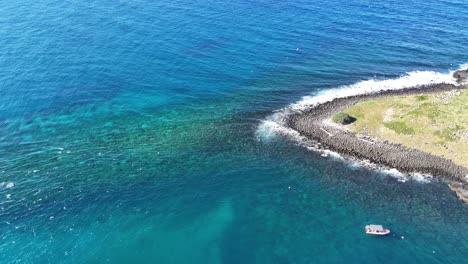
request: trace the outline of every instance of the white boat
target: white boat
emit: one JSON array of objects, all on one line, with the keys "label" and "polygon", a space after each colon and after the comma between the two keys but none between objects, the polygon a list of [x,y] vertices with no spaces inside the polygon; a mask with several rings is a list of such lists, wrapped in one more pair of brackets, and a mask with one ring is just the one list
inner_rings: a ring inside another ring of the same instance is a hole
[{"label": "white boat", "polygon": [[377,235],[386,235],[390,233],[390,231],[389,229],[385,229],[382,225],[366,225],[365,228],[366,234]]}]

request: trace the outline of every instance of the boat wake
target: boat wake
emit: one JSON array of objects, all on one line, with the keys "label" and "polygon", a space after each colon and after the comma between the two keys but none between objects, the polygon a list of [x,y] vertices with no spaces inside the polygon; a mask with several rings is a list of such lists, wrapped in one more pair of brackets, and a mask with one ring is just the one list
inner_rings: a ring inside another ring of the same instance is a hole
[{"label": "boat wake", "polygon": [[[344,159],[340,154],[329,150],[324,150],[320,148],[313,142],[302,136],[296,131],[286,125],[287,117],[293,114],[302,112],[321,104],[332,101],[334,99],[367,94],[418,87],[422,89],[426,86],[443,83],[457,85],[459,84],[453,76],[453,73],[458,70],[468,69],[468,64],[463,64],[458,69],[444,73],[431,71],[417,71],[409,72],[403,76],[394,79],[376,80],[367,80],[358,82],[354,84],[342,86],[332,89],[323,90],[305,97],[297,102],[293,103],[282,109],[274,111],[274,113],[261,120],[256,130],[255,135],[258,141],[268,142],[272,141],[279,137],[285,137],[310,150],[320,152],[322,156]],[[413,179],[422,182],[428,182],[433,178],[429,175],[418,174],[410,175],[406,175],[395,169],[389,168],[384,168],[361,161],[353,160],[353,165],[377,168],[382,172],[392,176],[403,182],[409,179]]]}]

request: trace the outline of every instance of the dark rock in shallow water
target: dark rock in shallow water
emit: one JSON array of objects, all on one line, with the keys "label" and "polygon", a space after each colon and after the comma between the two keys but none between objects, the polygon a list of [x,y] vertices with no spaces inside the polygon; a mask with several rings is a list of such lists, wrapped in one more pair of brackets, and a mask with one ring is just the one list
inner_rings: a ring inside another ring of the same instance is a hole
[{"label": "dark rock in shallow water", "polygon": [[343,110],[359,102],[383,97],[401,95],[414,95],[423,93],[435,93],[459,89],[462,87],[449,84],[435,84],[429,86],[409,88],[401,90],[385,91],[380,93],[359,95],[343,98],[338,98],[328,102],[315,106],[304,112],[294,114],[287,117],[286,123],[291,128],[310,139],[319,143],[321,147],[361,159],[367,159],[374,163],[396,168],[403,172],[415,172],[428,173],[435,176],[442,176],[450,182],[450,186],[463,201],[468,202],[468,168],[458,165],[447,159],[414,149],[410,149],[401,145],[390,143],[387,141],[376,141],[358,138],[353,132],[347,131],[328,124],[324,121],[330,119],[334,114]]},{"label": "dark rock in shallow water", "polygon": [[464,70],[460,70],[456,71],[453,73],[453,77],[457,79],[457,82],[463,82],[468,80],[468,69]]}]

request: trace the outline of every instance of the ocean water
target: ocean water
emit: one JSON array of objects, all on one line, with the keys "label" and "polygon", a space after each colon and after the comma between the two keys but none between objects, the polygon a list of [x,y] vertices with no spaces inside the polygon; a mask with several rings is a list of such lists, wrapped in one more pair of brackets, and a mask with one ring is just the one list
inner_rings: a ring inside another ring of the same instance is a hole
[{"label": "ocean water", "polygon": [[[121,1],[3,0],[0,6],[0,263],[466,263],[468,256],[468,209],[441,180],[403,175],[394,170],[380,171],[367,169],[359,163],[347,161],[333,153],[321,153],[309,148],[280,122],[280,116],[338,96],[436,82],[452,82],[450,72],[468,63],[468,3],[464,0],[420,0],[408,1],[376,0],[206,1]],[[368,237],[362,228],[369,223],[383,224],[393,231],[388,237]]]}]

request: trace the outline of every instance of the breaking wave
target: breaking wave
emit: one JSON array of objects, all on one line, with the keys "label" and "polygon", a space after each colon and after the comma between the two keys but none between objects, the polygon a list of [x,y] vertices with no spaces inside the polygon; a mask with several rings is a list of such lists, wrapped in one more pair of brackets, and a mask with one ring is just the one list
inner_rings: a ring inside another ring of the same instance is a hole
[{"label": "breaking wave", "polygon": [[[338,98],[374,93],[392,90],[398,90],[413,87],[442,83],[457,84],[456,80],[452,76],[454,71],[443,73],[431,71],[412,71],[401,77],[395,79],[377,80],[371,80],[361,81],[354,84],[343,86],[333,89],[324,90],[312,95],[303,97],[300,101],[293,103],[282,109],[277,111],[260,122],[256,132],[256,137],[262,140],[269,140],[276,135],[288,135],[298,138],[298,133],[291,129],[284,126],[285,118],[289,115],[298,112],[306,110],[317,105],[331,101]],[[468,68],[468,64],[462,64],[459,69]]]},{"label": "breaking wave", "polygon": [[[255,133],[258,140],[268,142],[279,136],[284,136],[312,150],[321,152],[323,156],[331,156],[335,158],[343,159],[338,153],[326,150],[322,150],[316,147],[312,144],[308,144],[308,140],[296,131],[286,126],[286,119],[289,115],[307,110],[313,107],[333,100],[338,98],[375,93],[393,90],[398,90],[415,87],[422,87],[434,84],[445,83],[457,85],[458,84],[453,76],[455,70],[444,73],[431,71],[416,71],[410,72],[398,78],[381,80],[376,80],[372,79],[358,82],[354,84],[342,86],[332,89],[323,90],[311,95],[304,97],[297,102],[293,103],[282,109],[276,111],[264,119],[260,121]],[[401,173],[394,169],[389,169],[392,171],[382,171],[390,175],[396,175],[403,181],[408,178]],[[414,179],[423,182],[429,181],[431,177],[418,174],[413,177],[413,175],[407,175]],[[468,69],[468,64],[463,64],[456,70]]]}]

